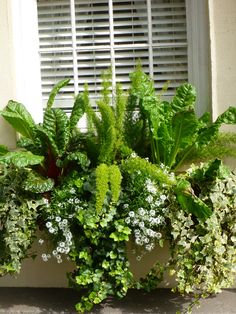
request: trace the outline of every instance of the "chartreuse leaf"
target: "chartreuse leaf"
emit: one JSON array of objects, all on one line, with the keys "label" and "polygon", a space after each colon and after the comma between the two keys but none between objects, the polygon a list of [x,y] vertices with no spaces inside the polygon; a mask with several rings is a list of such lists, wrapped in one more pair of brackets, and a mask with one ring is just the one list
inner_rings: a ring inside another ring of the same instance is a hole
[{"label": "chartreuse leaf", "polygon": [[54,182],[53,180],[49,178],[45,178],[41,176],[35,172],[31,171],[28,175],[27,179],[25,180],[23,184],[23,188],[28,191],[35,193],[43,193],[52,190],[53,186],[54,186]]},{"label": "chartreuse leaf", "polygon": [[16,152],[9,152],[4,155],[0,156],[0,163],[8,164],[12,164],[19,168],[24,167],[31,166],[39,164],[43,162],[44,158],[43,156],[35,155],[30,152],[18,151],[14,151]]},{"label": "chartreuse leaf", "polygon": [[48,109],[51,108],[54,102],[55,98],[58,93],[60,89],[67,85],[68,85],[68,84],[70,80],[71,79],[64,79],[60,81],[55,85],[50,93],[46,108]]},{"label": "chartreuse leaf", "polygon": [[32,117],[23,104],[10,100],[7,105],[3,111],[1,111],[1,114],[6,121],[18,132],[22,135],[29,138],[33,139],[34,135],[33,130],[35,126],[35,123]]}]

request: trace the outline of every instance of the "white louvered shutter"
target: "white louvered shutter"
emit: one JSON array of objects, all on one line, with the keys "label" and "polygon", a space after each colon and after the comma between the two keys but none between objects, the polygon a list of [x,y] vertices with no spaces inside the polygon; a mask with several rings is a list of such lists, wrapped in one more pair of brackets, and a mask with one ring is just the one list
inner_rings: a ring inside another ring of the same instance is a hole
[{"label": "white louvered shutter", "polygon": [[73,96],[83,89],[84,83],[88,84],[91,97],[96,99],[101,86],[101,72],[111,66],[113,70],[113,80],[122,83],[124,90],[129,87],[129,74],[140,59],[146,73],[150,74],[153,78],[157,89],[161,89],[166,80],[170,82],[167,94],[172,95],[177,86],[188,79],[187,62],[186,8],[185,0],[135,0],[131,1],[123,0],[38,0],[38,16],[43,102],[45,103],[53,85],[61,79],[70,78],[71,82],[56,99],[56,105],[62,107],[67,111],[71,109]]}]

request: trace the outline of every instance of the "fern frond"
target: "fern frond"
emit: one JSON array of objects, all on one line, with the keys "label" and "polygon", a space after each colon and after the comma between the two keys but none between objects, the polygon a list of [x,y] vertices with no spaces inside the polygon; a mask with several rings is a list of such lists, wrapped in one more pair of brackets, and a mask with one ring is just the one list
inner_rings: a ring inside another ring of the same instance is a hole
[{"label": "fern frond", "polygon": [[102,130],[100,144],[101,145],[100,152],[98,160],[101,163],[105,163],[110,164],[114,157],[114,151],[116,140],[115,119],[114,113],[111,107],[108,105],[102,102],[98,102],[98,107],[101,114]]},{"label": "fern frond", "polygon": [[109,167],[105,164],[101,164],[96,168],[95,172],[96,178],[96,205],[95,203],[96,212],[99,214],[101,212],[106,196],[106,194],[109,188],[108,181],[109,183]]},{"label": "fern frond", "polygon": [[119,167],[116,165],[111,165],[109,168],[109,174],[110,188],[112,196],[112,200],[115,204],[118,200],[120,195],[121,190],[121,186],[122,176]]}]

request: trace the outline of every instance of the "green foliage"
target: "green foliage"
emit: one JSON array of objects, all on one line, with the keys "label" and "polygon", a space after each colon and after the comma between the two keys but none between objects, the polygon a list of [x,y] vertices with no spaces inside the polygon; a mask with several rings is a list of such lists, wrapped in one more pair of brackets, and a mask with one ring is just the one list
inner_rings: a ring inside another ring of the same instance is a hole
[{"label": "green foliage", "polygon": [[10,100],[7,105],[5,109],[1,112],[2,117],[18,132],[24,136],[30,139],[34,139],[34,134],[35,123],[29,112],[27,110],[23,105],[17,102]]},{"label": "green foliage", "polygon": [[[111,71],[104,72],[102,79],[102,89],[96,111],[89,101],[88,87],[76,97],[70,118],[62,110],[51,107],[60,89],[68,84],[69,80],[62,80],[53,89],[49,97],[42,124],[36,124],[24,106],[11,100],[1,114],[21,136],[18,142],[18,149],[10,152],[5,146],[0,146],[0,274],[19,272],[22,259],[31,255],[29,251],[37,229],[43,234],[40,245],[46,238],[48,242],[42,257],[45,262],[54,257],[59,264],[65,259],[71,259],[77,267],[69,275],[70,285],[83,291],[83,295],[76,307],[78,312],[90,311],[94,304],[98,304],[110,296],[124,297],[130,287],[143,288],[149,291],[157,286],[166,271],[176,276],[177,290],[182,294],[194,293],[195,299],[191,306],[201,298],[232,284],[236,266],[235,249],[236,240],[235,215],[236,176],[218,159],[199,166],[192,166],[183,174],[171,172],[193,158],[198,161],[230,153],[235,156],[236,135],[219,133],[221,124],[235,124],[236,109],[231,107],[212,123],[208,112],[199,118],[195,115],[194,105],[196,97],[195,89],[187,83],[179,87],[171,102],[163,101],[161,95],[156,95],[152,80],[142,70],[139,64],[136,71],[131,74],[131,85],[128,97],[123,94],[120,84],[112,92]],[[130,271],[126,249],[127,241],[133,241],[138,261],[142,262],[142,257],[157,246],[170,245],[170,258],[164,265],[157,260],[145,278],[135,282]],[[87,132],[81,132],[77,127],[78,122],[85,113],[87,117]],[[161,94],[168,88],[166,84]]]},{"label": "green foliage", "polygon": [[34,239],[35,233],[37,226],[36,222],[38,215],[40,209],[44,203],[42,197],[36,197],[32,198],[31,194],[26,194],[22,188],[22,185],[27,175],[23,169],[18,169],[9,167],[11,168],[4,168],[4,172],[0,176],[0,248],[1,252],[0,263],[0,276],[9,273],[11,274],[20,272],[22,260],[30,255],[29,254],[28,250],[31,246]]},{"label": "green foliage", "polygon": [[131,86],[127,108],[128,112],[126,118],[126,139],[130,146],[141,156],[148,156],[148,151],[150,146],[152,161],[158,164],[162,164],[176,170],[191,156],[212,144],[219,136],[219,129],[222,124],[235,124],[236,120],[236,108],[230,107],[212,123],[208,113],[198,119],[195,113],[194,106],[196,95],[196,90],[189,84],[184,84],[176,89],[176,94],[170,102],[162,101],[160,97],[156,96],[152,81],[142,70],[139,65],[137,69],[131,76]]},{"label": "green foliage", "polygon": [[[85,148],[88,153],[89,158],[95,166],[100,163],[112,164],[115,160],[119,160],[122,156],[127,156],[131,151],[126,144],[125,145],[123,136],[124,130],[123,126],[125,114],[126,99],[122,92],[120,85],[117,85],[116,90],[116,94],[114,98],[112,98],[111,91],[111,74],[109,70],[102,75],[102,87],[100,98],[97,102],[98,113],[87,100],[85,112],[87,116],[88,132],[84,139]],[[86,96],[88,100],[88,93],[86,87]],[[114,107],[112,106],[114,101]]]},{"label": "green foliage", "polygon": [[177,283],[176,290],[183,294],[186,293],[195,293],[201,297],[205,297],[210,294],[220,292],[222,288],[230,287],[234,280],[234,271],[236,263],[235,254],[235,203],[235,188],[236,176],[219,161],[216,161],[197,167],[190,168],[186,177],[191,183],[192,187],[197,191],[203,202],[207,204],[213,211],[212,215],[206,220],[197,219],[181,209],[177,203],[173,202],[169,214],[171,225],[171,245],[172,259],[171,266],[176,277]]},{"label": "green foliage", "polygon": [[122,179],[120,171],[118,166],[114,165],[109,166],[105,164],[101,164],[96,168],[95,172],[96,178],[96,209],[97,213],[100,213],[104,204],[106,201],[108,190],[111,195],[111,201],[115,204],[118,200],[120,195],[121,187],[121,181]]},{"label": "green foliage", "polygon": [[111,165],[109,168],[109,177],[110,187],[112,198],[112,202],[116,203],[119,199],[120,194],[121,190],[121,184],[122,178],[120,170],[118,166],[116,165]]},{"label": "green foliage", "polygon": [[109,169],[107,165],[105,164],[100,164],[96,169],[96,209],[97,213],[100,213],[104,203],[108,189],[109,175]]},{"label": "green foliage", "polygon": [[[32,172],[24,187],[31,191],[35,191],[39,188],[38,192],[46,191],[52,184],[51,178],[57,185],[60,178],[74,167],[85,167],[89,164],[86,155],[78,151],[79,147],[78,142],[75,146],[77,135],[75,131],[76,124],[83,114],[86,106],[86,97],[83,93],[76,98],[70,119],[67,116],[63,110],[52,108],[53,103],[56,96],[60,89],[68,84],[69,80],[62,80],[54,87],[50,95],[44,115],[43,124],[36,124],[29,113],[23,105],[11,100],[1,114],[11,125],[14,129],[22,135],[17,144],[19,148],[24,149],[24,151],[7,152],[2,156],[0,161],[7,164],[11,163],[18,167],[32,167],[38,174],[38,178],[32,178]],[[39,175],[45,178],[39,179]],[[34,189],[33,187],[34,182],[36,184]]]}]

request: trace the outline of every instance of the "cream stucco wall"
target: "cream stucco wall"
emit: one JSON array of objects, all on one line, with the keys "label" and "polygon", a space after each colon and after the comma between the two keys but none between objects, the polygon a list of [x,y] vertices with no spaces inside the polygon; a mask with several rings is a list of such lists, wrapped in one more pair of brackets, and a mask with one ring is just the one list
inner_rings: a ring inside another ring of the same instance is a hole
[{"label": "cream stucco wall", "polygon": [[[236,105],[236,0],[205,0],[209,6],[210,51],[211,77],[211,93],[213,118],[215,118],[230,105]],[[32,91],[33,85],[31,89],[31,96],[26,97],[27,91],[27,81],[21,82],[21,78],[20,74],[22,70],[23,61],[20,68],[16,63],[19,57],[14,54],[14,48],[17,44],[14,35],[18,28],[16,22],[13,22],[12,9],[21,2],[23,6],[31,4],[36,0],[1,0],[0,3],[0,103],[0,109],[6,105],[7,100],[14,98],[20,101],[26,100],[29,110],[31,110],[30,103],[37,107],[36,102],[30,102],[30,98],[38,101],[40,95],[35,91],[36,95]],[[6,277],[0,279],[0,286],[57,286],[59,287],[67,285],[65,271],[73,269],[73,265],[67,263],[58,265],[54,262],[43,263],[39,256],[36,261],[26,260],[23,265],[23,270],[17,279]],[[0,143],[6,144],[13,148],[15,142],[15,133],[0,119]],[[29,80],[34,86],[39,84],[38,77],[38,72],[28,76]],[[138,276],[143,273],[143,270],[138,270],[139,266],[132,256],[134,271]],[[29,58],[29,66],[26,70],[30,70],[30,63],[35,61]],[[40,115],[40,111],[34,110],[36,117]],[[27,60],[27,50],[22,58]],[[152,265],[149,259],[145,264]],[[23,40],[27,41],[28,37]]]},{"label": "cream stucco wall", "polygon": [[213,117],[215,118],[230,106],[236,106],[236,0],[209,0],[210,33],[211,41],[211,57],[212,79],[212,105]]},{"label": "cream stucco wall", "polygon": [[[3,109],[7,103],[8,100],[15,97],[15,87],[14,66],[12,60],[13,59],[12,54],[13,49],[12,46],[11,34],[12,32],[9,15],[7,3],[6,1],[0,1],[0,109]],[[0,117],[0,133],[1,143],[11,147],[15,147],[15,134],[9,126]]]}]

